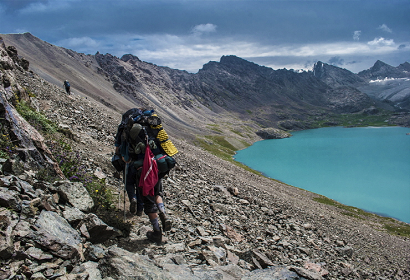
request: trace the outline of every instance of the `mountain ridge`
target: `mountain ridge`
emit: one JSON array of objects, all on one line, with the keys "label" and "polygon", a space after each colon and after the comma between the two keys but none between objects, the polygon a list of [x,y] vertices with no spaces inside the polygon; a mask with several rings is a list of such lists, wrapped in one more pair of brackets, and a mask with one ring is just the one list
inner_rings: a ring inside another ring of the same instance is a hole
[{"label": "mountain ridge", "polygon": [[[185,137],[191,137],[191,130],[201,135],[210,133],[209,124],[215,124],[215,118],[221,119],[217,122],[230,123],[234,118],[240,123],[245,123],[255,132],[261,127],[271,127],[287,130],[296,130],[316,127],[312,119],[322,119],[329,124],[336,121],[326,120],[334,113],[357,113],[377,104],[359,91],[353,89],[358,79],[344,82],[344,88],[339,88],[335,83],[326,83],[326,79],[319,78],[310,72],[296,73],[291,70],[282,69],[276,70],[250,62],[235,56],[222,56],[220,62],[211,61],[195,74],[142,61],[138,57],[128,54],[118,58],[109,54],[84,55],[62,48],[53,46],[29,34],[4,35],[6,43],[16,45],[21,55],[31,57],[42,53],[46,48],[55,60],[52,65],[58,64],[57,71],[45,66],[50,63],[43,55],[41,61],[35,59],[30,66],[43,77],[57,85],[66,79],[70,79],[73,90],[84,96],[88,96],[122,112],[131,107],[142,106],[155,107],[160,114],[172,121],[170,131],[183,133]],[[40,47],[26,49],[30,41],[35,41]],[[332,79],[343,80],[340,74]],[[227,135],[232,128],[223,130]],[[73,74],[73,69],[82,75]],[[257,139],[251,136],[251,143]],[[241,132],[248,130],[242,127]],[[190,119],[192,123],[183,120]],[[61,56],[61,63],[57,62]]]}]

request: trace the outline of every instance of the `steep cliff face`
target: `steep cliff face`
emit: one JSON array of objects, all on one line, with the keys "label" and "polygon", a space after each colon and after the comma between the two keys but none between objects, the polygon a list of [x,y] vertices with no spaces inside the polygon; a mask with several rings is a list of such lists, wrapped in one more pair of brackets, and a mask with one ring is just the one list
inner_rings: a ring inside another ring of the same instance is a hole
[{"label": "steep cliff face", "polygon": [[365,81],[364,79],[348,70],[337,67],[319,61],[314,64],[313,71],[313,75],[333,88],[341,86],[351,86],[357,84],[364,83]]}]

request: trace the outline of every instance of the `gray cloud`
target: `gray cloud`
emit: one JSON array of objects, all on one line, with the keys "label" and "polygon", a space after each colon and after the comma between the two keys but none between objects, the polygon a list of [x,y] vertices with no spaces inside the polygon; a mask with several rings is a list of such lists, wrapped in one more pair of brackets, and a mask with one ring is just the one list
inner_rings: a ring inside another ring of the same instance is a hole
[{"label": "gray cloud", "polygon": [[353,38],[355,41],[359,41],[360,39],[361,31],[354,31],[353,34]]},{"label": "gray cloud", "polygon": [[383,24],[379,26],[378,29],[379,29],[386,32],[390,33],[394,32],[385,24]]},{"label": "gray cloud", "polygon": [[336,66],[340,66],[344,65],[344,59],[341,58],[337,56],[336,56],[334,57],[333,57],[328,60],[328,64],[330,64]]},{"label": "gray cloud", "polygon": [[201,35],[205,33],[211,33],[216,31],[217,26],[213,24],[209,23],[205,24],[196,25],[192,30],[192,32],[196,35]]},{"label": "gray cloud", "polygon": [[[140,0],[101,1],[93,0],[0,0],[0,33],[30,32],[41,39],[54,44],[88,54],[94,54],[98,51],[118,56],[128,53],[132,53],[145,61],[164,66],[195,72],[210,60],[217,60],[224,55],[235,55],[275,69],[310,69],[315,61],[329,61],[329,63],[342,63],[342,58],[351,71],[366,69],[379,59],[393,65],[403,63],[409,50],[410,42],[410,31],[408,27],[408,17],[410,6],[400,5],[379,1],[369,9],[368,1],[352,1],[350,5],[346,5],[345,1],[292,1],[274,0],[266,1],[232,0],[205,1],[189,0],[158,0],[154,1]],[[394,26],[394,34],[386,24],[379,25],[381,18],[390,26]],[[381,30],[391,37],[380,37]],[[358,61],[353,64],[346,61]]]}]

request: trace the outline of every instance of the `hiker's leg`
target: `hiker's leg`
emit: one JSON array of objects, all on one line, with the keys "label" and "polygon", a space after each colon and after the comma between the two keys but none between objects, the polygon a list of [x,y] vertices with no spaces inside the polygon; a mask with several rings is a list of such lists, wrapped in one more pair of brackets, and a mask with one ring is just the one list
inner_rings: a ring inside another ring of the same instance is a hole
[{"label": "hiker's leg", "polygon": [[161,243],[162,241],[162,232],[158,222],[158,217],[157,210],[158,212],[155,202],[155,197],[149,196],[145,196],[143,197],[144,205],[144,210],[145,212],[148,216],[151,223],[153,227],[153,231],[151,231],[147,232],[147,238],[152,241],[154,242]]},{"label": "hiker's leg", "polygon": [[165,213],[165,209],[163,201],[163,190],[162,179],[161,176],[154,188],[155,200],[155,202],[157,206],[159,211]]},{"label": "hiker's leg", "polygon": [[135,214],[136,210],[138,214],[138,210],[142,211],[142,202],[139,196],[136,191],[136,174],[137,172],[135,168],[132,164],[129,164],[127,175],[127,180],[126,189],[129,199],[130,203],[130,207],[129,211],[133,214]]},{"label": "hiker's leg", "polygon": [[160,229],[158,219],[158,214],[156,213],[149,213],[148,216],[150,221],[152,225],[154,230],[156,231],[160,231]]},{"label": "hiker's leg", "polygon": [[129,164],[128,167],[128,169],[126,181],[126,189],[130,203],[133,198],[137,198],[135,190],[135,168],[131,165],[133,164]]},{"label": "hiker's leg", "polygon": [[157,184],[154,188],[155,196],[155,203],[159,211],[159,217],[161,221],[163,231],[167,231],[171,230],[172,225],[172,221],[171,220],[166,213],[165,207],[164,205],[162,195],[163,197],[163,190],[162,179],[159,179],[158,183]]}]

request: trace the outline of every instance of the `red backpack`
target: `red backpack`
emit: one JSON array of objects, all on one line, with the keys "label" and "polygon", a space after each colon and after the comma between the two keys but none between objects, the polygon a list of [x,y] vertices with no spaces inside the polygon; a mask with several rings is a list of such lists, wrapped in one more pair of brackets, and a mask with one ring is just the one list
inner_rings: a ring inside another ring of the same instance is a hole
[{"label": "red backpack", "polygon": [[157,184],[158,180],[158,171],[157,162],[154,155],[151,150],[147,142],[145,153],[144,160],[142,168],[142,172],[140,177],[139,186],[142,190],[143,196],[148,196],[146,195],[154,196],[154,186]]}]

